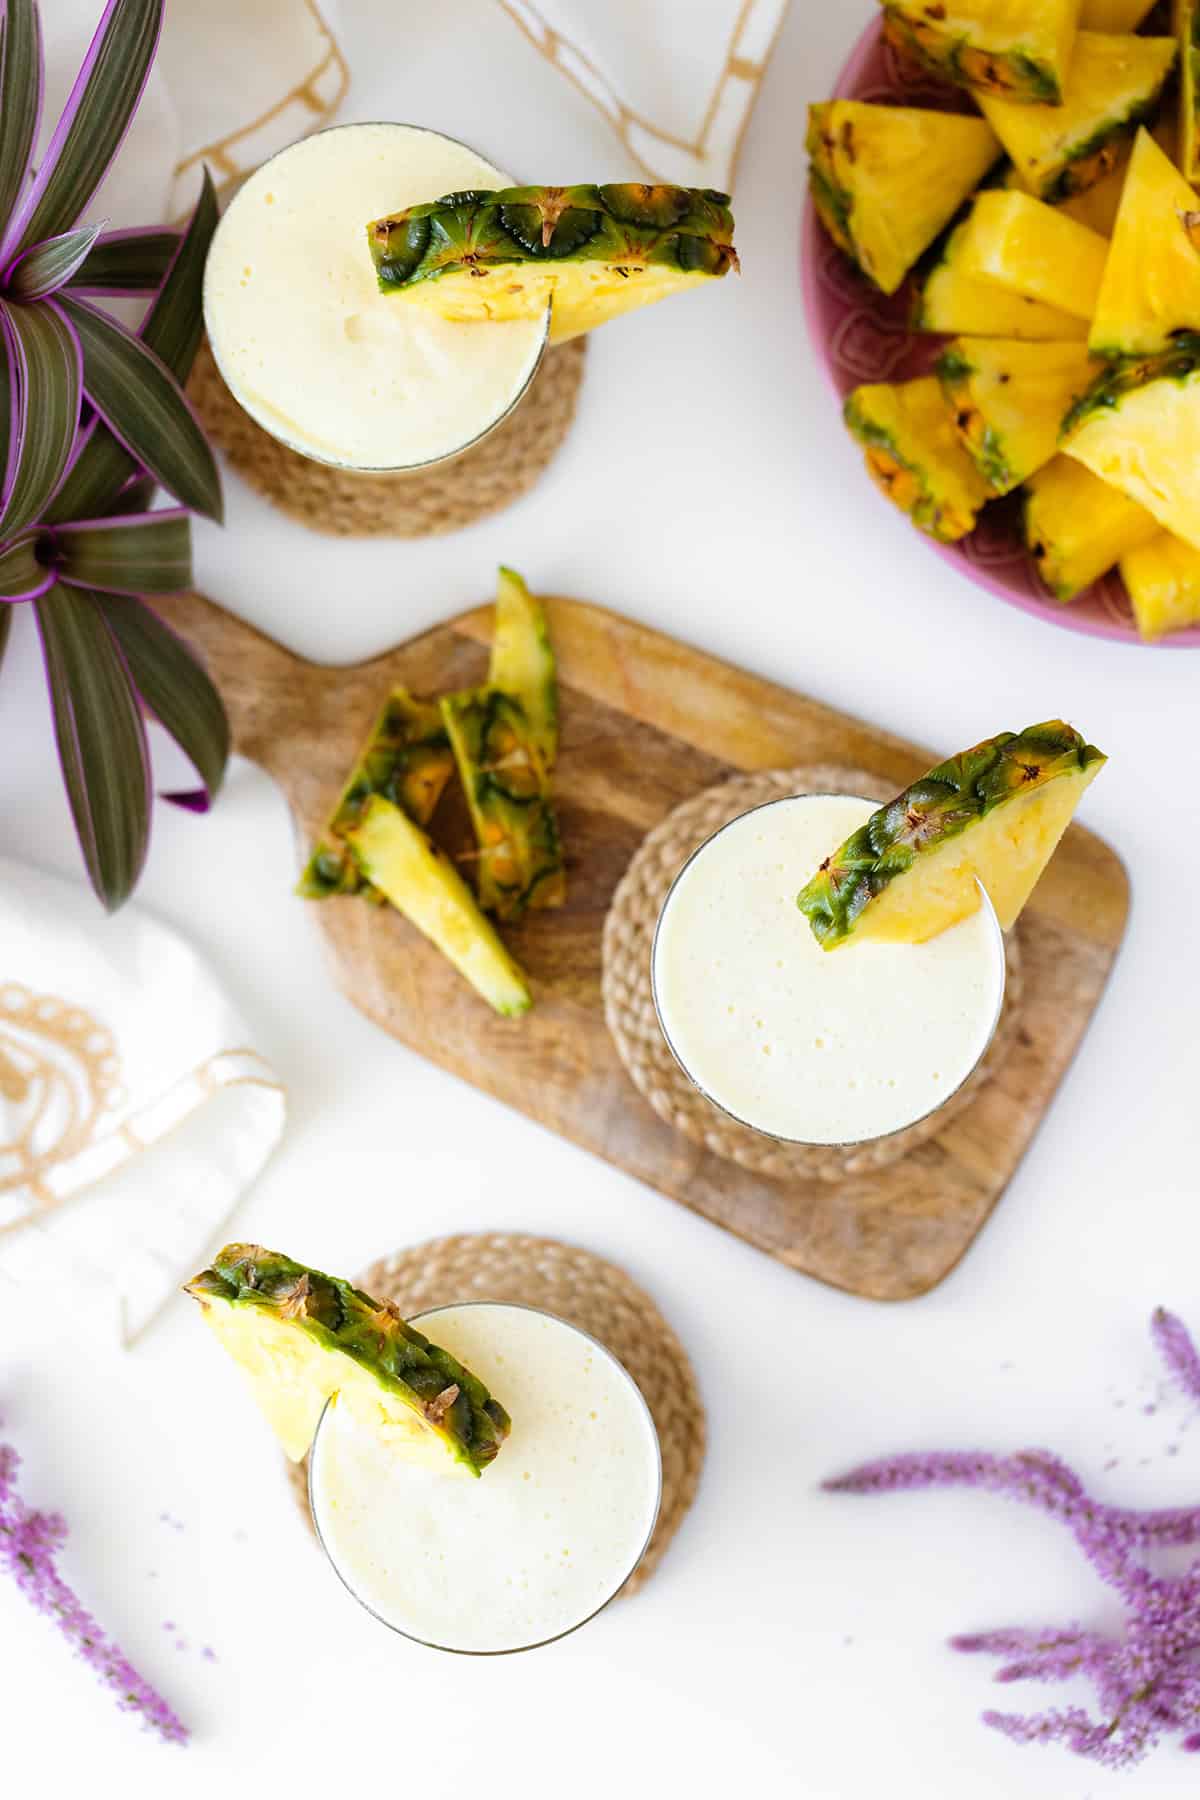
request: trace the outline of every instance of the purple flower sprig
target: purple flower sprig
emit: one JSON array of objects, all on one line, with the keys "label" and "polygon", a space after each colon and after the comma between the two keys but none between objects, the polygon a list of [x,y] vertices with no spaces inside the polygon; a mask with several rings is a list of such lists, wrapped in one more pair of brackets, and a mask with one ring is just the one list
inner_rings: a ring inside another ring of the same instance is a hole
[{"label": "purple flower sprig", "polygon": [[170,1706],[131,1665],[122,1652],[104,1633],[59,1574],[56,1557],[67,1539],[67,1525],[61,1516],[28,1508],[17,1493],[16,1478],[20,1460],[13,1448],[0,1443],[0,1566],[8,1571],[36,1610],[53,1619],[77,1653],[115,1694],[121,1710],[141,1713],[145,1727],[159,1733],[165,1741],[185,1745],[190,1734]]},{"label": "purple flower sprig", "polygon": [[[1079,1755],[1114,1769],[1138,1762],[1163,1736],[1177,1735],[1182,1749],[1200,1753],[1200,1558],[1177,1575],[1157,1575],[1139,1559],[1139,1553],[1200,1544],[1200,1506],[1151,1510],[1116,1508],[1090,1497],[1078,1476],[1049,1451],[1028,1450],[1005,1457],[979,1451],[904,1454],[873,1462],[823,1484],[832,1493],[874,1494],[933,1487],[970,1486],[1018,1500],[1064,1522],[1100,1578],[1120,1595],[1126,1610],[1122,1635],[1114,1637],[1073,1625],[1062,1628],[1012,1628],[954,1637],[950,1645],[961,1652],[994,1654],[1005,1659],[995,1678],[998,1682],[1089,1680],[1100,1703],[1100,1719],[1073,1705],[1032,1715],[985,1711],[983,1721],[1018,1743],[1059,1742]],[[1159,1307],[1152,1320],[1151,1336],[1173,1378],[1200,1405],[1200,1354],[1181,1320]]]}]

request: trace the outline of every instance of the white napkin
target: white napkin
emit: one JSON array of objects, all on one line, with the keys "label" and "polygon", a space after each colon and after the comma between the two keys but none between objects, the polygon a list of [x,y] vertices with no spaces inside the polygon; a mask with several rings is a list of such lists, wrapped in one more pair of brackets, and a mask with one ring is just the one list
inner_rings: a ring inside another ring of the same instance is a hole
[{"label": "white napkin", "polygon": [[52,1283],[76,1303],[107,1311],[126,1343],[141,1331],[184,1277],[202,1264],[232,1210],[279,1140],[285,1117],[285,1092],[269,1065],[248,1047],[245,1027],[230,1000],[191,945],[133,903],[105,920],[90,890],[16,863],[0,863],[0,1289]]}]

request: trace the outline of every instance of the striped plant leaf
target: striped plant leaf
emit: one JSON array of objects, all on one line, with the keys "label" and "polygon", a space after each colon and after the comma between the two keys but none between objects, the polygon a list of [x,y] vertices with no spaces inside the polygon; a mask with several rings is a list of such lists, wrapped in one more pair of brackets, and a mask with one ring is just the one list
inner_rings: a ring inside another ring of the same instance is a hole
[{"label": "striped plant leaf", "polygon": [[67,283],[82,264],[101,233],[101,225],[78,228],[37,244],[17,258],[8,275],[7,290],[14,300],[33,302],[48,296]]},{"label": "striped plant leaf", "polygon": [[[205,168],[201,195],[168,273],[142,327],[139,337],[157,355],[182,385],[187,380],[202,331],[202,278],[204,265],[218,218],[215,189]],[[53,520],[99,516],[110,509],[123,486],[139,473],[137,462],[99,420],[92,425],[47,517]]]},{"label": "striped plant leaf", "polygon": [[5,259],[71,228],[92,197],[119,150],[142,94],[160,35],[164,0],[109,0],[31,187],[19,202],[5,242]]},{"label": "striped plant leaf", "polygon": [[[36,555],[37,533],[27,533],[0,546],[0,602],[8,603],[33,599],[53,585],[55,573],[40,563]],[[0,609],[7,614],[7,605]]]},{"label": "striped plant leaf", "polygon": [[149,833],[151,792],[148,750],[141,711],[126,662],[101,611],[90,596],[57,584],[34,603],[50,692],[56,738],[69,801],[91,883],[107,910],[114,911],[130,894],[144,865]]},{"label": "striped plant leaf", "polygon": [[180,244],[180,233],[156,227],[147,227],[100,235],[80,267],[72,273],[65,285],[71,292],[95,296],[123,296],[153,291],[161,285]]},{"label": "striped plant leaf", "polygon": [[168,793],[167,799],[196,810],[206,810],[222,784],[230,749],[230,727],[217,689],[187,646],[148,607],[137,601],[98,593],[94,596],[120,646],[143,702],[193,763],[203,783],[203,791]]},{"label": "striped plant leaf", "polygon": [[10,637],[12,620],[14,609],[10,607],[0,607],[0,664],[2,664]]},{"label": "striped plant leaf", "polygon": [[54,532],[57,574],[61,581],[86,589],[101,588],[110,593],[125,595],[180,593],[192,587],[190,520],[186,509],[178,508],[60,525]]},{"label": "striped plant leaf", "polygon": [[12,306],[0,301],[0,327],[7,338],[15,404],[10,411],[13,423],[9,449],[9,486],[0,504],[0,538],[8,537],[42,517],[66,470],[79,422],[82,387],[82,364],[79,338],[54,301],[32,306]]},{"label": "striped plant leaf", "polygon": [[85,302],[63,296],[56,302],[80,338],[83,352],[83,380],[86,396],[117,441],[183,505],[219,522],[222,515],[221,487],[213,454],[176,379],[151,348]]},{"label": "striped plant leaf", "polygon": [[13,352],[7,331],[0,320],[0,514],[2,514],[15,474],[15,453],[10,464],[10,451],[20,440],[18,412],[19,398],[13,367]]},{"label": "striped plant leaf", "polygon": [[22,193],[40,121],[43,90],[43,66],[40,21],[34,0],[7,0],[0,17],[0,223],[9,219]]}]

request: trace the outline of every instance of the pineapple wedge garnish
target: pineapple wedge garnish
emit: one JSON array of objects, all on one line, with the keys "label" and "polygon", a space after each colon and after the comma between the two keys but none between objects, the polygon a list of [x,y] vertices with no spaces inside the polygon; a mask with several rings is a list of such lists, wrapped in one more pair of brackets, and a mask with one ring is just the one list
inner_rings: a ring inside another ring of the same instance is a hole
[{"label": "pineapple wedge garnish", "polygon": [[466,883],[445,854],[398,808],[380,796],[368,798],[358,823],[346,832],[346,839],[365,877],[437,947],[501,1016],[516,1017],[528,1011],[533,1002],[524,975],[482,912]]},{"label": "pineapple wedge garnish", "polygon": [[1035,108],[984,95],[978,103],[1009,155],[1027,192],[1051,203],[1081,192],[1111,171],[1141,123],[1152,117],[1177,55],[1175,40],[1080,31],[1077,35],[1061,106]]},{"label": "pineapple wedge garnish", "polygon": [[973,530],[978,512],[991,492],[959,440],[952,415],[934,375],[899,384],[870,384],[855,389],[846,399],[843,418],[851,434],[863,445],[868,472],[889,500],[906,513],[918,527],[943,542],[954,542]]},{"label": "pineapple wedge garnish", "polygon": [[961,267],[965,238],[964,225],[955,225],[923,265],[912,320],[913,330],[955,336],[979,336],[1027,341],[1085,342],[1088,328],[1080,318],[1020,294],[1008,292],[996,284],[968,273]]},{"label": "pineapple wedge garnish", "polygon": [[1200,334],[1183,335],[1162,355],[1115,365],[1099,379],[1063,422],[1062,446],[1066,453],[1149,511],[1165,529],[1200,549]]},{"label": "pineapple wedge garnish", "polygon": [[503,566],[499,569],[492,648],[488,684],[520,702],[530,739],[540,756],[548,774],[554,769],[558,750],[558,695],[556,662],[543,606],[516,572]]},{"label": "pineapple wedge garnish", "polygon": [[1200,550],[1169,533],[1159,532],[1150,540],[1130,549],[1120,560],[1120,571],[1131,600],[1138,629],[1143,639],[1152,642],[1168,634],[1200,623]]},{"label": "pineapple wedge garnish", "polygon": [[883,0],[886,34],[892,44],[938,74],[983,95],[1000,93],[1017,103],[1057,105],[1061,101],[1076,40],[1081,0],[945,0],[935,5],[926,0]]},{"label": "pineapple wedge garnish", "polygon": [[1110,359],[1151,355],[1168,349],[1178,332],[1200,326],[1200,200],[1148,131],[1141,130],[1134,146],[1088,341],[1095,354]]},{"label": "pineapple wedge garnish", "polygon": [[509,1415],[479,1379],[448,1353],[404,1321],[392,1304],[376,1300],[352,1285],[257,1245],[229,1244],[184,1289],[200,1303],[207,1323],[250,1381],[253,1394],[291,1461],[300,1461],[309,1450],[325,1405],[333,1396],[386,1438],[397,1454],[480,1475],[497,1454],[510,1429]]},{"label": "pineapple wedge garnish", "polygon": [[962,227],[963,238],[959,253],[961,268],[970,275],[1091,322],[1102,281],[1109,247],[1105,237],[1022,191],[997,189],[979,193]]},{"label": "pineapple wedge garnish", "polygon": [[621,184],[515,188],[454,194],[371,222],[366,231],[381,290],[455,321],[472,322],[539,318],[552,305],[550,341],[561,342],[592,329],[614,317],[692,287],[704,285],[738,267],[728,196],[712,190],[629,183]]},{"label": "pineapple wedge garnish", "polygon": [[1025,483],[1024,535],[1043,582],[1057,600],[1066,603],[1092,584],[1128,552],[1162,533],[1152,514],[1069,457],[1058,454]]},{"label": "pineapple wedge garnish", "polygon": [[1054,457],[1061,423],[1073,404],[1086,392],[1099,369],[1082,343],[1036,344],[989,338],[961,338],[951,343],[939,359],[936,370],[961,440],[993,494],[1002,495],[1011,491]]},{"label": "pineapple wedge garnish", "polygon": [[1015,922],[1074,813],[1083,792],[1107,759],[1063,721],[1050,721],[1015,734],[1007,731],[941,763],[870,817],[865,824],[828,857],[797,898],[821,947],[830,950],[853,939],[916,943],[926,941],[978,910],[980,884],[986,890],[1003,930]]},{"label": "pineapple wedge garnish", "polygon": [[417,701],[399,687],[390,694],[354,766],[326,826],[325,834],[314,850],[295,890],[301,897],[319,899],[335,894],[361,891],[370,899],[381,898],[365,881],[341,834],[358,821],[369,795],[379,794],[401,808],[418,827],[428,825],[454,769],[453,756],[437,704]]},{"label": "pineapple wedge garnish", "polygon": [[481,908],[505,920],[518,919],[526,910],[562,905],[566,891],[565,872],[546,764],[520,701],[496,687],[488,686],[443,698],[442,714],[457,763],[478,843],[478,891]]},{"label": "pineapple wedge garnish", "polygon": [[935,111],[842,100],[810,105],[807,141],[810,187],[815,208],[833,240],[885,294],[896,291],[915,262],[946,225],[999,155],[999,144],[984,121]]}]

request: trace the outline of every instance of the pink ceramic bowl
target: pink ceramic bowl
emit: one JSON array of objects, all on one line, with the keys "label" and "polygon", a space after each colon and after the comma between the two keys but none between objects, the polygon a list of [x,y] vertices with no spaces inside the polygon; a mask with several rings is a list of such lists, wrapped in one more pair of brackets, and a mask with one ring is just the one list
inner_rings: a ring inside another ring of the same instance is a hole
[{"label": "pink ceramic bowl", "polygon": [[[907,285],[891,298],[881,296],[827,237],[809,197],[805,201],[801,230],[801,280],[808,327],[817,356],[839,399],[861,383],[905,378],[927,372],[944,340],[908,331],[911,297]],[[1066,607],[1049,595],[1020,536],[1018,500],[1014,497],[989,507],[976,531],[956,545],[944,545],[915,532],[927,548],[987,592],[1029,614],[1069,630],[1149,648],[1200,647],[1200,626],[1177,632],[1149,646],[1137,634],[1125,588],[1115,568]],[[836,82],[835,97],[963,109],[963,95],[904,65],[883,40],[880,23],[873,23],[861,36]],[[864,504],[887,503],[874,492],[864,471]]]}]

